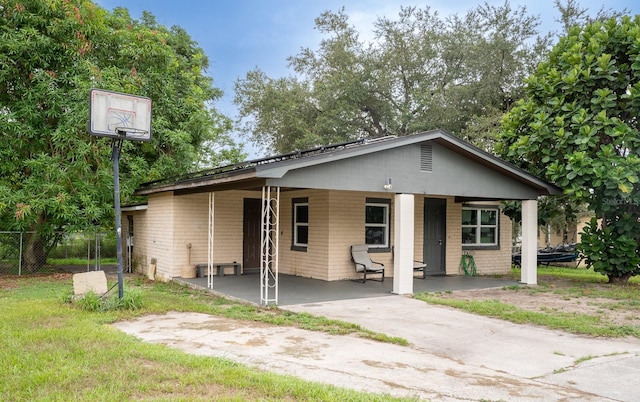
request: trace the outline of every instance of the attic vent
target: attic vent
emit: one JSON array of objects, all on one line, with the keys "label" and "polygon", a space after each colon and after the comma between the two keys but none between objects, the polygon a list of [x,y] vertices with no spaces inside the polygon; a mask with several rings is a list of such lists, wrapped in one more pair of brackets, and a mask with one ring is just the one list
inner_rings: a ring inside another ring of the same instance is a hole
[{"label": "attic vent", "polygon": [[431,172],[432,170],[432,165],[433,161],[432,156],[432,144],[421,144],[420,165],[420,171]]}]

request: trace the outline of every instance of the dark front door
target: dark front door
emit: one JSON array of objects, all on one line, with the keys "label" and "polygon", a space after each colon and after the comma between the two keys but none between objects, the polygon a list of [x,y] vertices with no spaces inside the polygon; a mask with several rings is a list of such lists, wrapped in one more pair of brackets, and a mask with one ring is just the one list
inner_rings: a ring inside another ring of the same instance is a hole
[{"label": "dark front door", "polygon": [[441,199],[430,198],[425,199],[424,210],[424,248],[423,250],[425,263],[427,264],[426,273],[428,275],[446,274],[445,259],[446,207],[446,199]]},{"label": "dark front door", "polygon": [[244,201],[243,226],[243,272],[257,270],[260,268],[260,252],[261,230],[261,200],[245,198]]}]

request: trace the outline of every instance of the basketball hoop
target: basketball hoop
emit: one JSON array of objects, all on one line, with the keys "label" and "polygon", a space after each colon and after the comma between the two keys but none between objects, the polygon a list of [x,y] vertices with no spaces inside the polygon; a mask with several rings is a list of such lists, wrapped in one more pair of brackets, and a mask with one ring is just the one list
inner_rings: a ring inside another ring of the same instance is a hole
[{"label": "basketball hoop", "polygon": [[148,136],[148,132],[147,130],[131,127],[126,127],[116,127],[115,132],[118,138],[122,139],[135,140],[145,141]]},{"label": "basketball hoop", "polygon": [[151,99],[145,97],[98,89],[90,89],[90,113],[88,125],[88,130],[91,135],[136,141],[151,141]]},{"label": "basketball hoop", "polygon": [[118,267],[118,295],[122,300],[124,287],[121,223],[119,172],[119,160],[124,140],[151,141],[151,99],[149,98],[116,92],[97,89],[90,89],[90,109],[88,125],[88,131],[92,135],[112,138],[112,155],[114,178],[114,199],[116,238],[116,247]]}]

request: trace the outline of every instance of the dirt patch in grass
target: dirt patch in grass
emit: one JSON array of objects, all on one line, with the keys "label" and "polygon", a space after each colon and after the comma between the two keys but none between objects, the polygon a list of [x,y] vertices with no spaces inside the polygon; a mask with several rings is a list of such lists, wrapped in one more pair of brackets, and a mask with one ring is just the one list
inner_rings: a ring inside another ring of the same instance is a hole
[{"label": "dirt patch in grass", "polygon": [[0,276],[0,290],[8,290],[17,288],[19,286],[20,280],[18,276],[14,276],[4,275],[5,276]]},{"label": "dirt patch in grass", "polygon": [[585,314],[599,317],[603,321],[619,326],[640,326],[640,286],[632,284],[622,286],[599,283],[576,283],[566,279],[554,277],[539,277],[539,285],[450,292],[438,295],[444,299],[473,300],[493,300],[512,305],[528,311],[541,312],[555,312]]}]

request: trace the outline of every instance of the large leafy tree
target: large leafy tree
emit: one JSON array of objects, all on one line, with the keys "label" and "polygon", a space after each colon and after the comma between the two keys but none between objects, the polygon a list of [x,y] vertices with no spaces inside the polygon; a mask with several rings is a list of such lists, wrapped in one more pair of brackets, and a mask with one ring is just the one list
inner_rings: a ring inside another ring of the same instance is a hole
[{"label": "large leafy tree", "polygon": [[548,61],[540,65],[536,73],[527,80],[526,97],[511,110],[504,120],[502,142],[499,148],[502,155],[523,167],[556,183],[576,202],[587,204],[596,216],[585,229],[582,239],[582,250],[591,266],[597,271],[607,275],[610,282],[626,282],[629,277],[640,274],[640,109],[640,16],[616,18],[570,29],[568,35],[562,38],[550,54]]},{"label": "large leafy tree", "polygon": [[[125,142],[121,164],[122,197],[125,203],[140,182],[180,173],[193,169],[206,144],[226,142],[224,131],[230,122],[209,106],[222,94],[205,74],[208,62],[203,52],[184,30],[178,27],[169,29],[156,23],[152,15],[145,13],[140,21],[132,19],[124,8],[110,13],[88,0],[4,0],[0,6],[0,130],[3,139],[0,148],[0,226],[4,229],[31,231],[25,251],[26,269],[37,269],[44,261],[47,246],[55,240],[54,233],[64,228],[69,230],[108,225],[113,222],[113,178],[110,159],[111,145],[108,139],[92,137],[87,133],[89,89],[95,87],[151,97],[153,104],[152,141],[144,144]],[[232,149],[230,154],[220,156],[234,158],[239,155]]]},{"label": "large leafy tree", "polygon": [[284,152],[306,147],[364,137],[400,136],[435,128],[445,129],[459,136],[478,140],[478,144],[488,149],[493,145],[492,139],[481,136],[488,126],[496,127],[499,119],[522,95],[522,82],[534,69],[550,45],[550,37],[538,34],[539,19],[527,13],[525,8],[512,8],[508,2],[500,6],[481,5],[463,15],[444,18],[429,8],[406,7],[401,9],[397,19],[379,17],[374,26],[374,39],[370,42],[362,41],[344,11],[323,13],[316,20],[316,27],[324,36],[317,50],[306,48],[288,60],[295,74],[285,78],[271,78],[258,69],[250,72],[236,83],[236,98],[244,133],[255,141],[276,151]]}]

